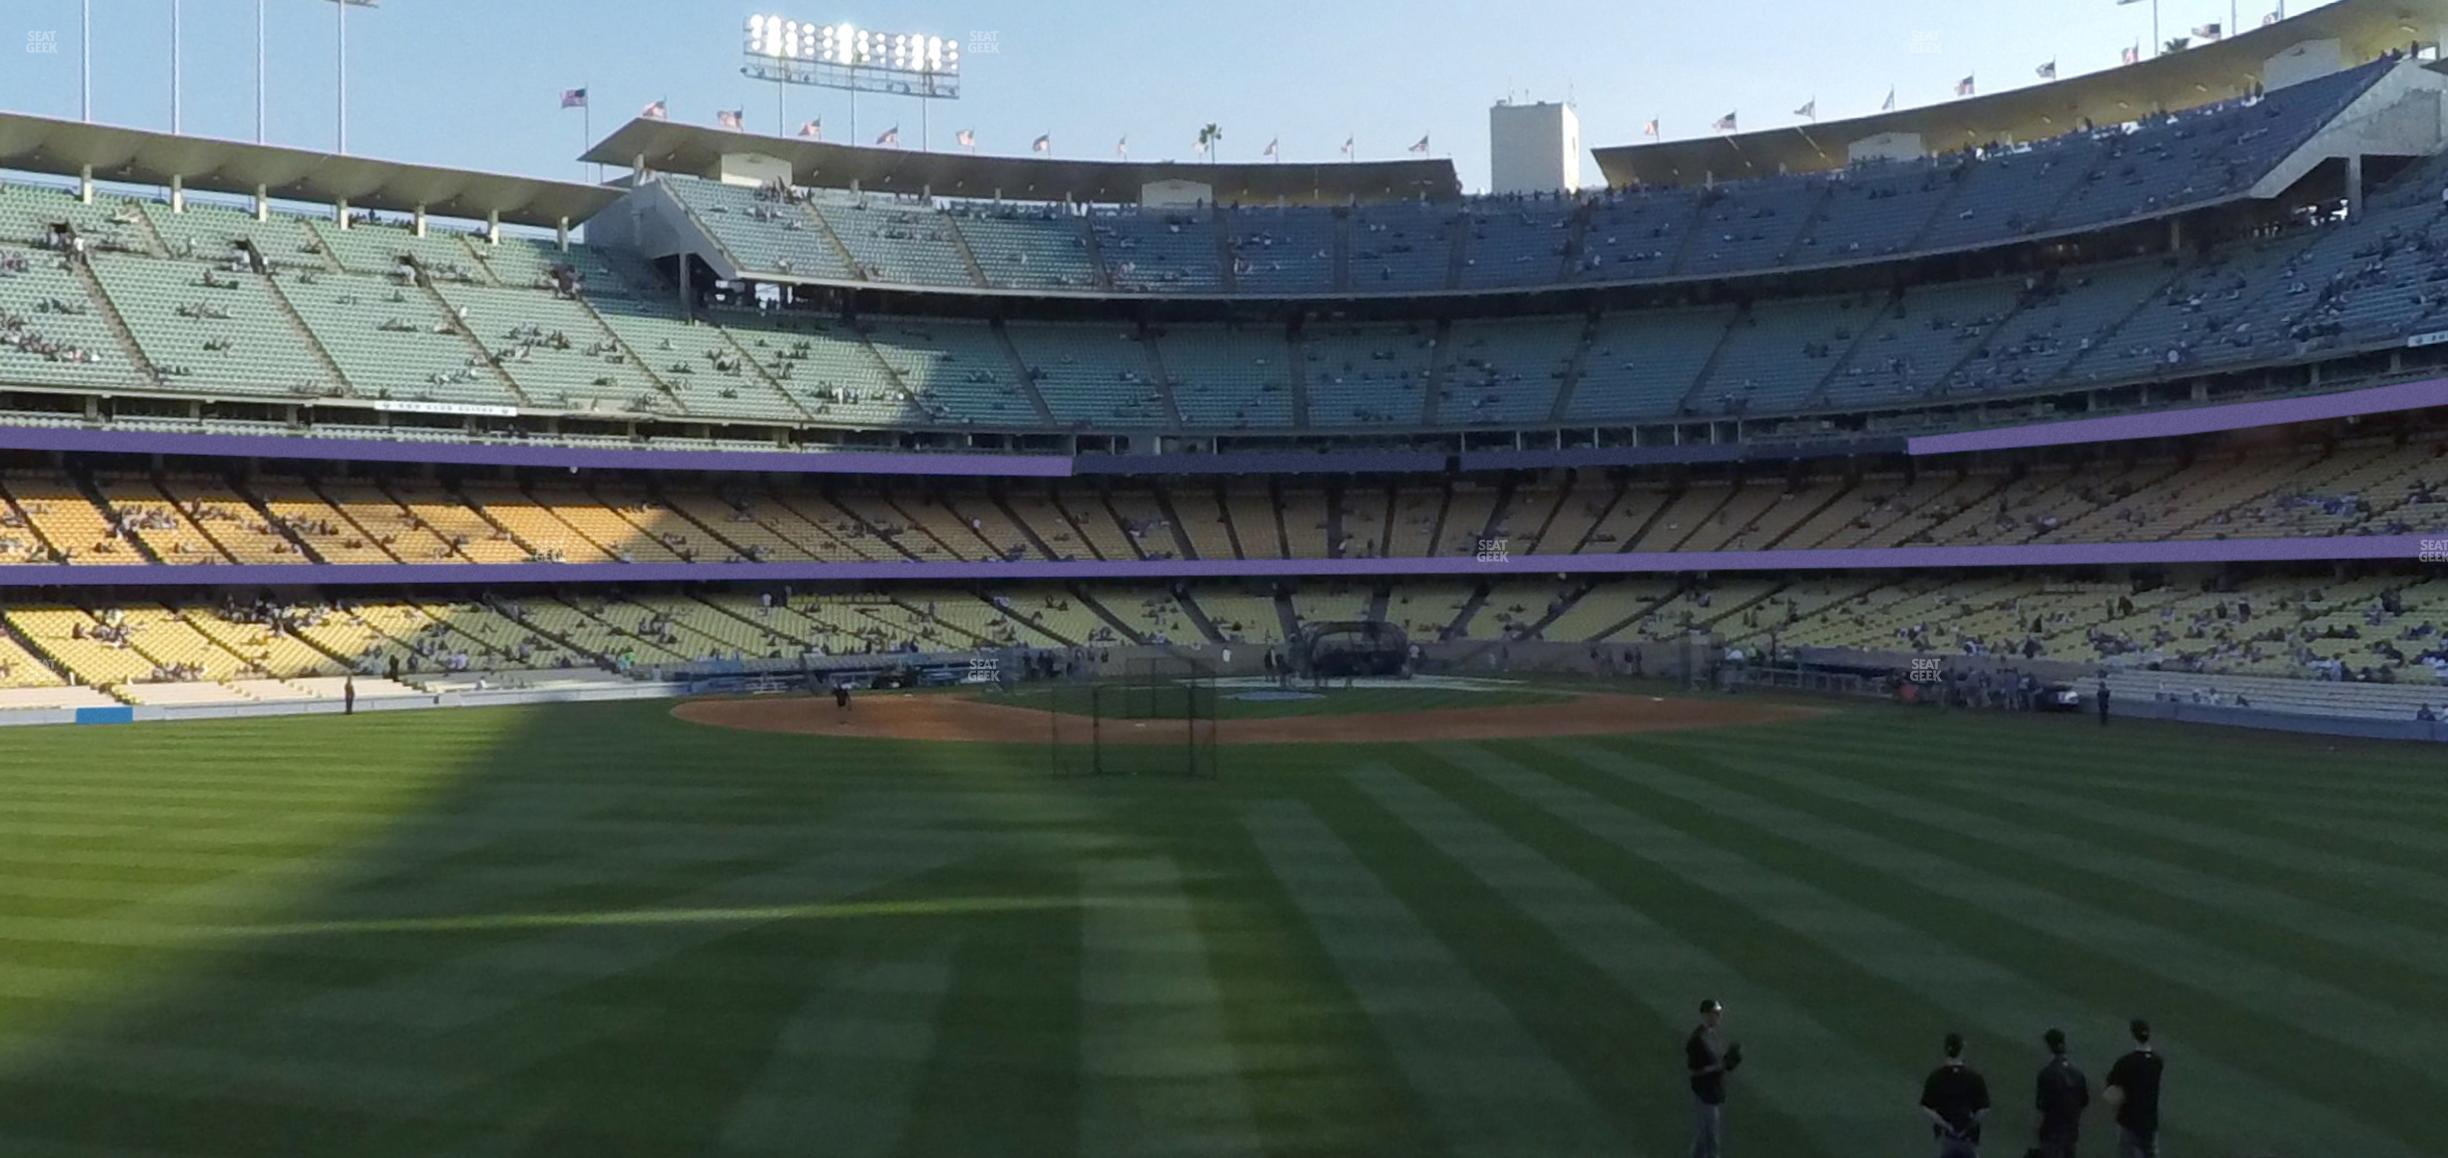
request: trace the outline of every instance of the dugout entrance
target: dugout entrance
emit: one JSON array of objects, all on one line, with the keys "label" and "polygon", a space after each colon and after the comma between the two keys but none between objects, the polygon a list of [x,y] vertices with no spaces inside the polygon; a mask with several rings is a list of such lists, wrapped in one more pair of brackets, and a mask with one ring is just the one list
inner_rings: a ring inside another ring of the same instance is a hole
[{"label": "dugout entrance", "polygon": [[1321,680],[1374,677],[1406,678],[1410,675],[1408,635],[1394,623],[1379,621],[1339,621],[1312,624],[1304,627],[1295,653],[1308,677]]},{"label": "dugout entrance", "polygon": [[1049,731],[1049,762],[1055,776],[1161,776],[1210,780],[1217,775],[1216,736],[1217,702],[1216,672],[1201,662],[1179,656],[1128,659],[1118,677],[1056,683],[1052,692]]}]

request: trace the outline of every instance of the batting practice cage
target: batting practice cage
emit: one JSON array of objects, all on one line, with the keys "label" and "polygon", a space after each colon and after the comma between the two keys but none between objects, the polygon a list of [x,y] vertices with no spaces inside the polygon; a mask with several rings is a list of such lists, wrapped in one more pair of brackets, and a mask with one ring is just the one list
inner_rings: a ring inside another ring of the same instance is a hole
[{"label": "batting practice cage", "polygon": [[1119,676],[1090,681],[1062,681],[1053,686],[1050,719],[1050,761],[1057,776],[1122,776],[1141,775],[1207,779],[1217,776],[1216,741],[1217,691],[1213,670],[1196,661],[1173,656],[1127,660]]},{"label": "batting practice cage", "polygon": [[1329,679],[1359,677],[1408,677],[1408,636],[1398,625],[1379,621],[1321,622],[1304,628],[1296,654],[1312,679]]}]

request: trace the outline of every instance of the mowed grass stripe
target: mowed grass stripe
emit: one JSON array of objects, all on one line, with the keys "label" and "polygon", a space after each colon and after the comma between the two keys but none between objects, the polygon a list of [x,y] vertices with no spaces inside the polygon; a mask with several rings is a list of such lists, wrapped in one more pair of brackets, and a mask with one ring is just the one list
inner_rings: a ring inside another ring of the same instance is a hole
[{"label": "mowed grass stripe", "polygon": [[645,841],[618,847],[574,844],[566,852],[505,839],[464,846],[460,852],[439,855],[428,845],[409,863],[370,862],[339,871],[315,859],[271,863],[246,873],[171,891],[138,883],[76,880],[0,881],[0,904],[19,896],[88,901],[74,915],[170,927],[193,926],[215,935],[243,935],[315,928],[314,920],[273,920],[282,907],[295,905],[304,886],[320,886],[313,903],[337,916],[325,919],[326,932],[347,931],[339,924],[348,917],[368,922],[448,917],[463,913],[469,898],[482,896],[494,908],[550,900],[555,892],[575,894],[651,881],[663,873],[715,870],[874,830],[837,823],[832,831],[809,836],[746,832],[727,842],[711,842],[700,837]]},{"label": "mowed grass stripe", "polygon": [[[1595,1009],[1644,1008],[1651,1016],[1639,1033],[1625,1033],[1621,1046],[1644,1045],[1620,1066],[1638,1085],[1675,1091],[1671,1078],[1680,1066],[1678,1031],[1697,1018],[1695,994],[1716,994],[1745,973],[1728,962],[1687,941],[1430,786],[1446,778],[1430,773],[1417,781],[1379,763],[1357,768],[1351,782],[1426,841],[1472,873],[1613,984],[1613,992],[1574,994]],[[1770,1124],[1754,1113],[1741,1129],[1746,1141],[1785,1154],[1855,1155],[1873,1151],[1893,1136],[1893,1109],[1885,1103],[1913,1077],[1820,1023],[1806,1007],[1772,991],[1744,985],[1744,1021],[1777,1027],[1778,1052],[1815,1058],[1820,1063],[1770,1084],[1758,1095],[1787,1120]],[[1642,1099],[1647,1136],[1658,1152],[1673,1153],[1669,1141],[1688,1128],[1688,1095]],[[1592,1028],[1622,1032],[1607,1017]],[[1796,1125],[1809,1139],[1783,1136]]]},{"label": "mowed grass stripe", "polygon": [[[1239,1060],[1252,1115],[1269,1158],[1334,1158],[1372,1152],[1430,1156],[1448,1153],[1429,1107],[1407,1081],[1388,1043],[1378,1035],[1294,898],[1273,874],[1238,811],[1244,802],[1239,792],[1191,795],[1165,790],[1159,807],[1133,799],[1122,813],[1147,848],[1164,848],[1184,866],[1183,882],[1221,1001],[1221,1024]],[[1294,759],[1291,776],[1331,776],[1331,767],[1304,767]],[[1273,797],[1275,785],[1261,781],[1248,787],[1257,796]]]},{"label": "mowed grass stripe", "polygon": [[[2113,829],[2147,841],[2161,855],[2193,849],[2225,858],[2227,874],[2253,877],[2275,888],[2308,879],[2382,891],[2389,897],[2437,897],[2448,889],[2448,877],[2428,866],[2401,864],[2342,849],[2334,841],[2260,835],[2244,829],[2264,818],[2259,806],[2208,809],[2200,795],[2187,788],[2160,784],[2164,770],[2135,764],[2121,777],[2091,786],[2065,766],[2081,754],[2051,760],[2001,755],[1987,748],[1940,746],[1892,739],[1887,749],[1840,748],[1814,742],[1800,748],[1802,763],[1845,770],[1853,779],[1888,782],[1902,791],[1919,792],[1942,786],[1976,791],[1981,796],[2007,802],[2016,816],[2037,810],[2072,824]],[[1663,746],[1731,759],[1757,759],[1761,748],[1693,734],[1659,743]],[[2124,762],[2112,752],[2100,752],[2102,761]],[[1910,759],[1898,761],[1898,746],[1910,750]],[[2191,818],[2215,813],[2217,824]]]},{"label": "mowed grass stripe", "polygon": [[434,968],[370,987],[326,993],[299,1010],[300,1014],[337,1023],[448,1030],[492,1018],[587,979],[610,977],[650,967],[736,931],[778,918],[760,916],[760,907],[824,904],[844,901],[906,877],[917,876],[966,858],[980,847],[974,838],[956,834],[893,833],[889,839],[846,840],[805,859],[765,872],[733,877],[658,901],[667,908],[740,911],[739,920],[646,925],[607,922],[604,926],[555,929],[455,957]]},{"label": "mowed grass stripe", "polygon": [[2343,818],[2309,813],[2274,804],[2253,814],[2253,819],[2285,832],[2293,839],[2316,843],[2324,847],[2354,847],[2369,855],[2395,851],[2408,863],[2424,865],[2440,864],[2448,855],[2448,830],[2436,824],[2407,819],[2410,814],[2401,808],[2386,818]]},{"label": "mowed grass stripe", "polygon": [[1545,1053],[1501,1001],[1485,990],[1458,959],[1311,810],[1294,802],[1267,802],[1251,806],[1244,820],[1270,869],[1303,911],[1313,931],[1437,1125],[1448,1150],[1465,1158],[1512,1158],[1524,1154],[1567,1156],[1624,1155],[1628,1147],[1572,1074]]},{"label": "mowed grass stripe", "polygon": [[[1303,785],[1310,807],[1382,886],[1525,1031],[1532,1045],[1572,1074],[1617,1133],[1642,1150],[1659,1144],[1658,1122],[1687,1117],[1690,1107],[1640,1068],[1624,1065],[1627,1032],[1611,1021],[1592,1018],[1592,1006],[1624,1010],[1610,980],[1480,877],[1365,793],[1352,791],[1349,775],[1316,778]],[[1408,762],[1416,749],[1390,749],[1387,761]]]},{"label": "mowed grass stripe", "polygon": [[1177,866],[1170,858],[1109,855],[1082,864],[1083,939],[1079,976],[1082,1097],[1080,1154],[1088,1156],[1239,1155],[1261,1150],[1240,1076],[1241,1065],[1221,1022],[1221,996]]},{"label": "mowed grass stripe", "polygon": [[962,887],[1063,901],[1063,906],[1046,910],[986,912],[945,923],[959,930],[952,985],[944,1000],[935,1047],[915,1086],[914,1105],[921,1107],[896,1153],[911,1157],[940,1154],[1070,1154],[1078,1152],[1081,1103],[1080,1047],[1081,1017],[1076,981],[1081,958],[1080,884],[1074,863],[1061,854],[1016,853],[968,862],[957,870],[958,882],[936,882],[929,892]]},{"label": "mowed grass stripe", "polygon": [[[2184,791],[2083,794],[2060,791],[2057,780],[2047,775],[1979,774],[1944,768],[1900,791],[1945,798],[2020,828],[2075,835],[2093,842],[2121,844],[2151,858],[2177,863],[2332,909],[2352,910],[2385,920],[2440,925],[2444,913],[2437,902],[2442,886],[2424,866],[2368,856],[2367,843],[2345,853],[2339,841],[2307,841],[2299,835],[2277,838],[2245,830],[2265,817],[2259,808],[2210,809]],[[1860,781],[1888,780],[1879,761],[1817,758],[1810,763]]]},{"label": "mowed grass stripe", "polygon": [[[1921,910],[1904,919],[1869,904],[1867,895],[1887,890],[1831,878],[1844,870],[1815,863],[1789,872],[1774,835],[1712,822],[1697,810],[1560,755],[1526,765],[1482,748],[1462,745],[1448,752],[1476,774],[1631,853],[1678,872],[1694,890],[1743,906],[1858,967],[1920,997],[1919,1009],[1940,1011],[1989,1055],[2012,1056],[2027,1049],[2039,1027],[2062,1026],[2080,1042],[2117,1041],[2130,1005],[2098,1003],[2021,971],[2042,962],[2001,951],[1987,944],[1965,946],[1966,934],[1945,912]],[[2420,1152],[2319,1101],[2217,1061],[2186,1054],[2187,1079],[2223,1092],[2222,1112],[2170,1122],[2170,1148],[2242,1151],[2294,1136],[2327,1136],[2373,1158],[2410,1158]],[[2000,1119],[2014,1123],[2018,1099],[2000,1105]],[[1897,1092],[1904,1119],[1915,1090]],[[2306,1127],[2326,1134],[2298,1135]]]},{"label": "mowed grass stripe", "polygon": [[[1925,709],[1861,702],[1811,720],[1765,728],[1727,729],[1698,734],[1713,738],[1765,738],[1806,734],[1816,746],[1848,746],[1869,752],[1936,747],[1976,752],[2001,761],[2049,763],[2040,753],[2059,754],[2052,767],[2079,772],[2087,768],[2130,767],[2165,770],[2168,775],[2199,780],[2210,788],[2264,786],[2316,793],[2333,786],[2330,777],[2304,774],[2306,769],[2331,767],[2344,751],[2352,754],[2355,784],[2375,792],[2402,790],[2430,796],[2443,788],[2428,770],[2435,755],[2427,745],[2357,741],[2275,732],[2120,719],[2112,726],[2100,729],[2087,717],[2055,714]],[[2195,771],[2206,752],[2216,752],[2218,772]]]},{"label": "mowed grass stripe", "polygon": [[[2056,803],[2041,795],[1957,778],[1919,792],[1894,792],[1854,778],[1813,771],[1810,766],[1849,767],[1824,760],[1777,760],[1719,755],[1707,757],[1710,767],[1745,773],[1741,788],[1821,815],[1838,815],[1854,826],[1900,830],[1907,839],[1955,858],[2038,883],[2078,886],[2091,895],[2116,895],[2132,913],[2242,953],[2280,958],[2325,982],[2353,987],[2370,984],[2375,971],[2390,974],[2412,997],[2448,980],[2448,935],[2390,920],[2376,919],[2200,869],[2148,841],[2152,818],[2130,813],[2114,817],[2114,832],[2132,838],[2121,846],[2096,842],[2030,823],[2035,813],[2055,819]],[[2013,821],[1973,807],[1984,803],[1993,810],[2012,810]],[[1670,743],[1651,745],[1651,750],[1689,751]],[[2064,817],[2073,828],[2080,816]]]},{"label": "mowed grass stripe", "polygon": [[921,1107],[915,1103],[919,1077],[936,1047],[944,1003],[952,982],[952,943],[940,940],[916,957],[902,960],[850,960],[837,963],[808,999],[780,1028],[755,1085],[733,1108],[721,1135],[724,1146],[746,1153],[800,1155],[820,1152],[845,1158],[867,1158],[895,1154]]},{"label": "mowed grass stripe", "polygon": [[[1677,800],[1807,854],[1797,860],[1820,866],[1811,875],[1872,898],[1890,910],[1927,908],[1944,915],[1938,924],[1984,946],[2024,945],[2034,960],[2051,960],[2095,986],[2101,977],[2149,978],[2131,987],[2169,1022],[2188,1025],[2187,1039],[2207,1043],[2276,1078],[2303,1084],[2337,1107],[2355,1109],[2365,1122],[2405,1128],[2404,1109],[2438,1095],[2422,1071],[2445,1032],[2428,1018],[2123,915],[2110,895],[2077,896],[2063,874],[2038,874],[2050,887],[1983,870],[1969,860],[1929,853],[1898,839],[1847,823],[1859,819],[1832,810],[1812,811],[1775,802],[1773,787],[1758,779],[1745,781],[1721,765],[1652,748],[1644,759],[1579,741],[1551,741],[1547,745],[1600,774]],[[2311,1072],[2274,1063],[2290,1053],[2328,1057],[2334,1063]]]}]

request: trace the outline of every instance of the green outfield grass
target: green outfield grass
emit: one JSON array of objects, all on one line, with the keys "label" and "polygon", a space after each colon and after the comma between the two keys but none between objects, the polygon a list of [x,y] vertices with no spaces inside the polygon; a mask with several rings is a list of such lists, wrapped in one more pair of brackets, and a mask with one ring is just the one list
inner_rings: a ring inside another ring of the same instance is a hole
[{"label": "green outfield grass", "polygon": [[[2153,1018],[2169,1057],[2168,1154],[2415,1158],[2448,1148],[2448,763],[2438,751],[2164,727],[1859,707],[1772,728],[1510,743],[1224,749],[1220,781],[1052,780],[1039,747],[855,742],[717,731],[671,719],[664,704],[618,704],[0,732],[0,1155],[1490,1155],[1678,1156],[1688,1119],[1678,1046],[1699,997],[1721,997],[1748,1055],[1727,1118],[1733,1154],[1771,1158],[1925,1153],[1928,1137],[1911,1106],[1944,1032],[1962,1031],[2000,1098],[1990,1152],[2020,1154],[2040,1030],[2062,1025],[2096,1081],[2128,1016]],[[2112,1148],[2098,1114],[2085,1154]]]}]

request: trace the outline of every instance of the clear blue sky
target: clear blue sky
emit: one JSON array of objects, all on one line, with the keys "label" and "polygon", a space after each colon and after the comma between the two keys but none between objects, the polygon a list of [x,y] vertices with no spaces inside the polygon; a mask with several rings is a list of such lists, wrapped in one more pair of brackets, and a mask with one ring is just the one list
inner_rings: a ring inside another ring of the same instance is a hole
[{"label": "clear blue sky", "polygon": [[[1199,125],[1220,124],[1225,158],[1253,159],[1277,136],[1287,159],[1334,159],[1348,135],[1364,158],[1397,158],[1425,132],[1474,190],[1487,184],[1487,107],[1500,97],[1576,100],[1588,145],[1634,143],[1654,115],[1670,139],[1704,134],[1715,117],[1739,109],[1744,129],[1797,123],[1791,112],[1814,97],[1823,120],[1875,110],[1892,84],[1902,107],[1946,101],[1959,77],[1974,73],[1983,92],[2036,83],[2034,67],[2053,58],[2065,78],[2114,66],[2123,47],[2150,38],[2151,4],[2093,0],[1887,0],[1672,3],[1662,0],[1550,0],[1546,3],[1243,0],[1230,5],[1006,0],[800,0],[764,5],[718,0],[389,0],[350,15],[350,151],[387,158],[578,179],[582,114],[556,107],[561,89],[588,85],[598,137],[661,97],[675,120],[711,124],[718,109],[745,108],[753,131],[774,131],[776,89],[739,75],[743,21],[754,11],[995,41],[997,51],[966,54],[963,100],[935,106],[933,141],[949,149],[955,129],[974,128],[983,153],[1024,153],[1037,133],[1051,132],[1059,155],[1107,158],[1126,133],[1135,159],[1191,159]],[[255,0],[184,0],[184,131],[253,139]],[[95,120],[151,128],[169,127],[169,0],[93,0]],[[272,142],[324,149],[334,144],[334,9],[326,0],[268,0]],[[72,118],[78,114],[79,0],[0,0],[0,108]],[[786,95],[787,126],[821,115],[830,140],[848,139],[848,96],[795,88]],[[920,117],[912,100],[864,97],[857,118],[865,141],[898,121],[906,147],[918,144]],[[2163,37],[2230,16],[2231,0],[2161,0]],[[2275,0],[2236,0],[2242,24],[2256,25]],[[2330,0],[2289,0],[2290,15]]]}]

